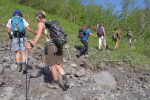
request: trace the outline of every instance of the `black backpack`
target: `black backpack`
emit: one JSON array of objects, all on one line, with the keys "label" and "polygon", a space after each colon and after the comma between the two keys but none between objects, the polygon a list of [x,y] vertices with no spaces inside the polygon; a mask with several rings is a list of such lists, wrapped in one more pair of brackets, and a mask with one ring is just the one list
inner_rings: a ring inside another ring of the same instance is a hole
[{"label": "black backpack", "polygon": [[59,24],[59,21],[57,20],[53,20],[55,21],[51,21],[45,22],[45,25],[49,32],[49,34],[52,39],[52,40],[56,46],[63,46],[67,41],[67,35],[65,31],[64,33],[64,31]]},{"label": "black backpack", "polygon": [[85,36],[86,36],[86,34],[82,28],[80,28],[78,34],[78,38],[80,38],[80,39]]}]

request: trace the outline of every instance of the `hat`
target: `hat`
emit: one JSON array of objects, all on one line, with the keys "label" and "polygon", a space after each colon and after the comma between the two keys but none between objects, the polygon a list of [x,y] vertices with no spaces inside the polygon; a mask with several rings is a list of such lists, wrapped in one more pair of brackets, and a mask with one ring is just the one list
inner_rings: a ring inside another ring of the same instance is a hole
[{"label": "hat", "polygon": [[20,10],[16,10],[13,12],[13,16],[14,16],[18,15],[22,17],[22,11]]},{"label": "hat", "polygon": [[43,10],[40,10],[36,15],[36,17],[43,18],[45,18],[46,14]]}]

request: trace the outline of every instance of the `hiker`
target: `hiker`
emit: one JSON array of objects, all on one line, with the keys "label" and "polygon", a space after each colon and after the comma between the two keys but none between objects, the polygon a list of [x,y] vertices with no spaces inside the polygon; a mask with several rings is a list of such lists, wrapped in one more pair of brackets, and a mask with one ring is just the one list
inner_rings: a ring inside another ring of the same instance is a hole
[{"label": "hiker", "polygon": [[11,50],[15,52],[16,58],[16,62],[18,69],[19,72],[21,72],[23,68],[23,73],[24,75],[26,72],[25,63],[26,65],[26,50],[25,46],[26,38],[26,32],[25,28],[26,29],[30,32],[35,33],[37,33],[29,27],[29,23],[23,18],[22,11],[20,10],[15,10],[13,13],[13,15],[11,19],[9,19],[7,25],[6,24],[8,34],[9,36],[9,40],[10,38],[12,43],[11,46]]},{"label": "hiker", "polygon": [[75,56],[78,58],[84,54],[88,54],[88,39],[89,35],[90,35],[96,38],[97,36],[91,33],[89,28],[85,25],[83,26],[81,26],[83,27],[79,29],[79,33],[78,37],[83,45],[85,47],[81,48],[82,49],[78,52],[80,53]]},{"label": "hiker", "polygon": [[100,24],[97,24],[96,29],[95,29],[97,34],[98,40],[98,49],[101,50],[102,48],[102,44],[106,50],[106,34],[104,26],[101,22]]},{"label": "hiker", "polygon": [[[65,73],[64,69],[62,68],[63,58],[63,50],[62,52],[63,47],[61,46],[57,47],[53,40],[55,39],[50,35],[50,36],[47,36],[51,38],[51,42],[50,40],[46,45],[45,49],[47,49],[45,53],[45,63],[48,65],[50,65],[50,69],[52,73],[53,77],[53,79],[54,79],[52,83],[48,83],[48,87],[53,88],[58,88],[59,85],[64,91],[68,89],[66,88],[69,88],[69,84],[66,76]],[[37,43],[39,40],[41,36],[44,31],[45,29],[46,31],[46,24],[47,20],[45,19],[46,15],[44,11],[42,10],[40,11],[36,14],[37,24],[37,33],[34,39],[31,43],[32,44],[25,46],[29,49],[33,48]],[[62,83],[59,81],[58,75],[58,71],[61,74],[63,81],[64,84],[60,84]]]},{"label": "hiker", "polygon": [[112,40],[116,43],[115,44],[114,48],[117,49],[118,48],[118,44],[121,37],[121,35],[119,29],[120,28],[115,28],[115,31],[112,36]]},{"label": "hiker", "polygon": [[129,29],[128,32],[126,34],[128,41],[129,45],[132,46],[132,33]]}]

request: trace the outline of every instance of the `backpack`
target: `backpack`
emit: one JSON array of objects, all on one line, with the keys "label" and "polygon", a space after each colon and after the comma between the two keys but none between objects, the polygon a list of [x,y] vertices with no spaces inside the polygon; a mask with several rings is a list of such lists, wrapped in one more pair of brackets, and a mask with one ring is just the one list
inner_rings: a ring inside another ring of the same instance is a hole
[{"label": "backpack", "polygon": [[64,33],[64,31],[59,24],[59,21],[55,20],[53,21],[51,21],[45,22],[45,27],[48,29],[50,37],[52,38],[52,40],[56,46],[63,46],[67,41],[67,35],[65,31]]},{"label": "backpack", "polygon": [[112,38],[112,40],[117,40],[117,34],[113,33]]},{"label": "backpack", "polygon": [[97,28],[97,36],[99,37],[104,36],[103,29],[102,31],[102,26],[101,26]]},{"label": "backpack", "polygon": [[127,31],[127,36],[132,37],[132,32],[130,30],[128,33]]},{"label": "backpack", "polygon": [[23,20],[23,18],[19,16],[13,16],[11,20],[11,27],[12,25],[11,29],[13,33],[14,37],[21,37],[25,36],[25,28]]},{"label": "backpack", "polygon": [[80,38],[80,39],[85,36],[85,33],[82,28],[79,29],[78,38]]}]

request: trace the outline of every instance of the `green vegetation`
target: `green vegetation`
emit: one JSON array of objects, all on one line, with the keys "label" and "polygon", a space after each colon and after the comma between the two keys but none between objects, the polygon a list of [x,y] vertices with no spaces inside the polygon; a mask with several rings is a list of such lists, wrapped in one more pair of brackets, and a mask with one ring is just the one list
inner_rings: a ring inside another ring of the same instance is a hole
[{"label": "green vegetation", "polygon": [[[64,28],[68,35],[68,42],[72,48],[75,45],[81,44],[77,37],[78,27],[79,29],[80,25],[85,24],[92,26],[99,22],[103,22],[105,26],[107,34],[107,43],[110,48],[114,48],[114,44],[112,40],[111,39],[111,35],[113,32],[115,27],[120,27],[122,36],[119,45],[119,49],[115,51],[109,51],[109,55],[112,60],[123,60],[128,61],[133,65],[141,65],[150,64],[150,50],[149,46],[150,42],[149,43],[150,33],[149,31],[150,27],[150,19],[149,21],[150,14],[150,10],[148,7],[145,9],[132,9],[132,11],[126,11],[126,7],[128,7],[129,6],[124,6],[124,8],[123,12],[120,16],[116,13],[113,12],[113,5],[109,4],[107,9],[93,5],[81,5],[81,0],[58,0],[58,2],[55,2],[55,0],[0,0],[0,23],[2,23],[6,24],[8,19],[12,16],[12,12],[14,9],[18,9],[22,10],[24,18],[30,23],[31,28],[36,29],[36,22],[35,15],[38,10],[39,9],[43,9],[46,11],[47,15],[47,19],[54,20],[60,20],[63,27]],[[125,35],[128,28],[132,31],[134,35],[134,39],[136,39],[136,40],[135,44],[134,42],[135,48],[131,48],[128,44]],[[89,51],[92,52],[96,52],[96,49],[98,40],[93,38],[94,37],[89,37],[89,45],[91,49],[95,51]],[[30,35],[32,33],[29,33],[29,37],[27,38],[32,39],[34,35]],[[5,29],[5,26],[1,28]],[[128,5],[131,3],[127,3]],[[22,4],[24,5],[19,5]],[[42,41],[45,39],[41,40]]]}]

